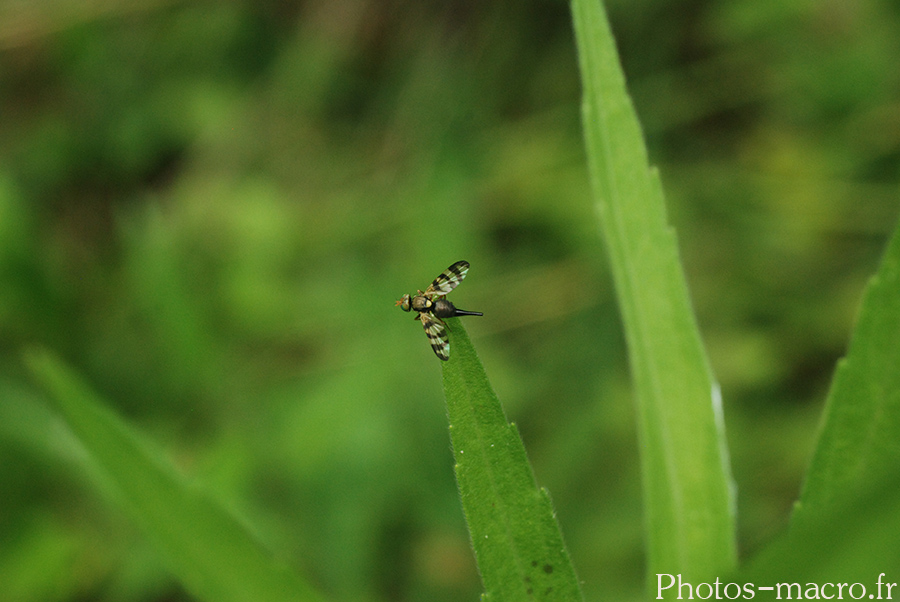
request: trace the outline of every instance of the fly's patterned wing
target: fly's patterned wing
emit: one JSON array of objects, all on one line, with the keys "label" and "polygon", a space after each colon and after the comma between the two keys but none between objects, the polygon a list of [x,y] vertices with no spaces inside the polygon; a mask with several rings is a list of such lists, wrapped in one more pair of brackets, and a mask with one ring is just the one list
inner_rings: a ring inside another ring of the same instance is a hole
[{"label": "fly's patterned wing", "polygon": [[426,313],[420,313],[419,316],[433,350],[437,357],[444,361],[449,360],[449,338],[444,323],[438,318]]},{"label": "fly's patterned wing", "polygon": [[446,295],[462,282],[466,275],[470,265],[467,261],[458,261],[442,272],[431,284],[425,292],[424,295],[442,296]]}]

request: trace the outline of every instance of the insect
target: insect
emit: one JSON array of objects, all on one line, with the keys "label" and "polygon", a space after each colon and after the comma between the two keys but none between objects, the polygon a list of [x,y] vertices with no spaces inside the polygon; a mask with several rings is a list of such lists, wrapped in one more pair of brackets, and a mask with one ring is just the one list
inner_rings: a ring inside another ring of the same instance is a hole
[{"label": "insect", "polygon": [[440,318],[454,317],[469,315],[482,316],[482,312],[473,312],[458,309],[444,297],[461,283],[465,277],[470,266],[467,261],[458,261],[442,272],[428,287],[425,291],[418,290],[416,296],[406,294],[395,303],[407,312],[414,310],[417,314],[414,319],[420,320],[434,352],[438,358],[445,361],[449,359],[449,338],[445,324]]}]

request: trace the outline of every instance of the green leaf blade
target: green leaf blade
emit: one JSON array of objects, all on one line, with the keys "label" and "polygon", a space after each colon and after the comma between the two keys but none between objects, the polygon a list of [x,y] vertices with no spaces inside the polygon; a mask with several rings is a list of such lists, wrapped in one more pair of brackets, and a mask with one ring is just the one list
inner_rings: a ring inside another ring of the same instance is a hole
[{"label": "green leaf blade", "polygon": [[806,512],[828,511],[829,507],[855,491],[864,490],[900,466],[900,226],[889,243],[878,271],[867,286],[847,355],[839,364],[827,399],[820,434],[794,518],[802,517]]},{"label": "green leaf blade", "polygon": [[37,381],[44,387],[53,406],[64,418],[126,511],[151,539],[169,562],[170,568],[193,595],[211,602],[236,602],[255,600],[270,602],[317,601],[322,600],[296,573],[274,559],[246,529],[240,522],[204,492],[184,480],[162,456],[148,445],[108,408],[83,380],[49,352],[37,351],[26,356],[27,363]]},{"label": "green leaf blade", "polygon": [[626,336],[637,397],[645,510],[648,534],[648,582],[653,582],[657,573],[682,574],[685,578],[698,580],[732,570],[736,562],[733,489],[728,462],[718,385],[714,382],[691,307],[674,233],[668,224],[658,175],[649,165],[640,125],[626,89],[610,28],[599,0],[572,0],[572,7],[584,94],[583,117],[587,157],[600,223],[610,260]]},{"label": "green leaf blade", "polygon": [[485,590],[484,600],[518,602],[524,600],[542,600],[579,601],[583,598],[547,492],[538,488],[516,427],[508,422],[464,329],[457,319],[448,319],[447,324],[451,332],[452,351],[450,360],[443,364],[443,380],[459,491]]}]

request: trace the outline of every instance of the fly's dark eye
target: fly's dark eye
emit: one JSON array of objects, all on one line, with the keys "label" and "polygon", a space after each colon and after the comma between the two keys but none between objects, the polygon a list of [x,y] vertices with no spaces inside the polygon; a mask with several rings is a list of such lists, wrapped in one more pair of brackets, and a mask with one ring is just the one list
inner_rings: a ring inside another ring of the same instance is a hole
[{"label": "fly's dark eye", "polygon": [[408,293],[395,303],[396,306],[400,306],[404,311],[409,312],[411,308],[410,305],[410,297]]}]

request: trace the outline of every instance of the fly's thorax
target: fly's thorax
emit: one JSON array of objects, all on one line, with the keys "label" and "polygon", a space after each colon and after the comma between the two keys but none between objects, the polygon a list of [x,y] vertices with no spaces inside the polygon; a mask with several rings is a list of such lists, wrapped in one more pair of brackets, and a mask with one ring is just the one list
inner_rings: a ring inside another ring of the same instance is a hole
[{"label": "fly's thorax", "polygon": [[418,296],[412,298],[411,303],[412,309],[418,312],[427,311],[431,309],[433,305],[432,301],[428,298],[419,294]]}]

